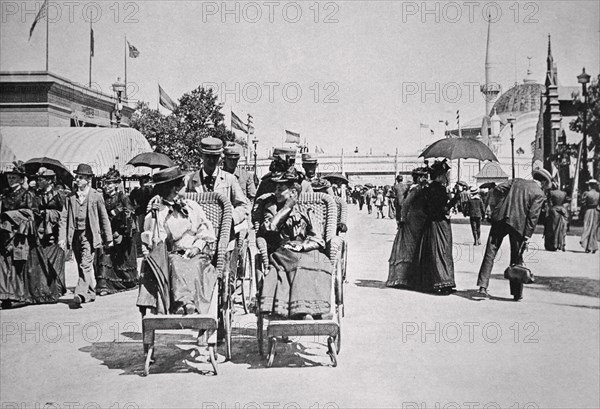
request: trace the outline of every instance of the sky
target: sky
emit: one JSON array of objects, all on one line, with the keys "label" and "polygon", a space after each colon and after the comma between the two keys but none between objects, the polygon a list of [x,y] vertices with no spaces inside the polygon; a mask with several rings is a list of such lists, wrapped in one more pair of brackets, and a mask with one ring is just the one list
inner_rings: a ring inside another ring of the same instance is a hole
[{"label": "sky", "polygon": [[[95,41],[92,82],[105,93],[112,93],[111,84],[124,75],[125,38],[141,52],[137,59],[128,59],[129,96],[157,106],[159,84],[175,100],[200,85],[212,86],[218,96],[229,125],[230,109],[243,119],[249,114],[253,115],[260,155],[282,144],[286,129],[299,133],[303,143],[305,138],[312,152],[316,144],[328,154],[351,152],[382,154],[412,154],[443,135],[441,120],[450,122],[449,128],[455,128],[458,109],[462,124],[485,113],[485,104],[478,87],[485,82],[486,16],[491,16],[491,56],[497,80],[505,90],[524,79],[530,60],[532,76],[542,84],[545,77],[548,34],[552,35],[552,47],[560,85],[576,85],[583,66],[595,78],[600,68],[600,1],[459,1],[455,2],[417,1],[226,1],[50,1],[49,70],[80,84],[88,83],[90,22],[92,18]],[[29,42],[29,30],[43,1],[0,1],[0,71],[41,71],[45,69],[45,21],[38,23]]]}]

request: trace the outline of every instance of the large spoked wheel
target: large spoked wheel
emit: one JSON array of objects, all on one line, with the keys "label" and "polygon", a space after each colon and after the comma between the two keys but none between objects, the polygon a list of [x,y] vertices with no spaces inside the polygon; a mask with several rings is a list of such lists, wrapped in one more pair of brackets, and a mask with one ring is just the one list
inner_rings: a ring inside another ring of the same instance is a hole
[{"label": "large spoked wheel", "polygon": [[337,354],[335,342],[333,338],[334,337],[329,337],[328,340],[328,355],[329,355],[332,362],[332,366],[335,367],[337,366]]},{"label": "large spoked wheel", "polygon": [[237,279],[241,281],[241,286],[242,303],[244,308],[244,312],[247,314],[251,312],[253,306],[254,288],[254,262],[251,253],[250,248],[246,246],[246,251],[244,252],[243,263],[242,261],[243,274]]},{"label": "large spoked wheel", "polygon": [[260,297],[259,293],[260,281],[261,274],[264,268],[260,254],[256,254],[254,264],[255,268],[254,272],[255,272],[254,288],[256,300],[256,307],[255,311],[257,319],[257,331],[256,333],[258,346],[258,350],[261,357],[265,357],[264,338],[264,316],[261,312]]},{"label": "large spoked wheel", "polygon": [[229,280],[225,279],[220,281],[221,288],[220,289],[220,300],[219,323],[218,338],[224,338],[225,342],[225,358],[227,361],[231,359],[232,353],[232,301]]},{"label": "large spoked wheel", "polygon": [[342,340],[342,331],[341,314],[342,316],[341,310],[341,306],[337,306],[336,309],[337,318],[339,327],[337,336],[335,338],[336,343],[336,347],[338,354],[341,350]]}]

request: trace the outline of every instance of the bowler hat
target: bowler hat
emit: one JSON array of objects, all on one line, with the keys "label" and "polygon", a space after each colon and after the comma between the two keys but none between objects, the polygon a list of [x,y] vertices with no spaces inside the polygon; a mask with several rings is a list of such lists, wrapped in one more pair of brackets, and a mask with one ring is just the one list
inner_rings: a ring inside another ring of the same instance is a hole
[{"label": "bowler hat", "polygon": [[235,143],[227,145],[224,149],[224,156],[230,158],[239,158],[241,157],[242,149],[240,145]]},{"label": "bowler hat", "polygon": [[182,172],[178,166],[175,166],[161,170],[153,174],[153,178],[152,181],[153,185],[162,184],[172,182],[178,179],[185,177],[185,173]]},{"label": "bowler hat", "polygon": [[82,163],[78,165],[78,166],[74,173],[77,175],[90,176],[94,176],[91,166],[87,164]]},{"label": "bowler hat", "polygon": [[318,161],[317,157],[314,156],[309,153],[303,153],[302,156],[302,163],[311,164],[316,164]]},{"label": "bowler hat", "polygon": [[550,184],[552,181],[552,177],[550,173],[545,169],[541,168],[537,168],[532,171],[532,176],[534,180],[539,180],[537,181],[545,182],[544,181]]},{"label": "bowler hat", "polygon": [[36,175],[38,177],[49,178],[53,178],[57,175],[56,174],[53,170],[45,168],[46,167],[40,167]]},{"label": "bowler hat", "polygon": [[223,152],[223,142],[219,139],[211,137],[207,137],[201,140],[201,153],[211,155],[221,155]]},{"label": "bowler hat", "polygon": [[298,182],[300,178],[300,177],[298,173],[294,167],[291,167],[284,172],[280,174],[278,174],[272,178],[272,181],[276,183],[289,183]]}]

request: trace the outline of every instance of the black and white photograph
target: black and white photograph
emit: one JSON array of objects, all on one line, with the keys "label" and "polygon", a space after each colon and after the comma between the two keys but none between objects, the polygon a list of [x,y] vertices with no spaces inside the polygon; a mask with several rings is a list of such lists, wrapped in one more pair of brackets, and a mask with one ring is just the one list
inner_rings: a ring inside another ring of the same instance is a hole
[{"label": "black and white photograph", "polygon": [[600,3],[596,0],[405,1],[401,0],[0,0],[0,409],[140,409],[144,408],[275,409],[399,408],[406,409],[600,409]]}]

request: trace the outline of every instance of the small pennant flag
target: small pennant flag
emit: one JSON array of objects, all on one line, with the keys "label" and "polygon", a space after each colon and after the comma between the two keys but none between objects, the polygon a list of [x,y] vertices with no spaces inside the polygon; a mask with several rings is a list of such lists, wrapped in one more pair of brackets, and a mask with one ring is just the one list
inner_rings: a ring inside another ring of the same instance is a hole
[{"label": "small pennant flag", "polygon": [[292,132],[288,130],[286,130],[286,137],[285,142],[287,143],[291,143],[300,144],[300,134],[298,133]]},{"label": "small pennant flag", "polygon": [[129,50],[129,57],[132,58],[138,58],[140,54],[139,50],[134,46],[129,43],[129,41],[127,41],[127,43]]},{"label": "small pennant flag", "polygon": [[231,128],[239,130],[243,132],[248,132],[247,127],[247,126],[232,110],[231,112]]},{"label": "small pennant flag", "polygon": [[429,125],[424,123],[420,123],[420,128],[427,129],[429,129]]},{"label": "small pennant flag", "polygon": [[162,88],[159,83],[159,102],[161,106],[172,111],[176,108],[176,104],[173,101],[168,95]]},{"label": "small pennant flag", "polygon": [[30,29],[29,37],[29,41],[31,38],[34,30],[38,22],[39,21],[45,17],[46,17],[47,11],[47,1],[49,0],[45,0],[40,9],[34,20]]}]

